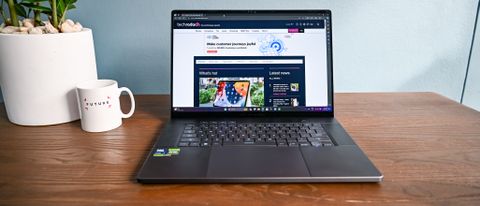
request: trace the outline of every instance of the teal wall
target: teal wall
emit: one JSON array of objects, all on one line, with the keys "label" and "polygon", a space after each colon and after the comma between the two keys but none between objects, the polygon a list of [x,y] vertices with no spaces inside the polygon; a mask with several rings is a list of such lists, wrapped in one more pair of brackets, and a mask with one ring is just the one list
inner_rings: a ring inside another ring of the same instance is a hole
[{"label": "teal wall", "polygon": [[[99,77],[117,79],[121,85],[131,88],[136,94],[165,94],[169,92],[170,79],[169,65],[170,57],[169,30],[170,10],[175,9],[318,9],[327,8],[333,11],[334,78],[335,88],[337,92],[379,92],[402,91],[433,91],[460,102],[466,71],[478,0],[398,0],[394,1],[376,0],[262,0],[82,0],[77,3],[77,9],[70,13],[71,18],[94,30],[94,35]],[[480,98],[477,91],[477,96],[469,94],[468,101],[480,104]],[[477,61],[477,69],[471,72],[477,71],[477,83],[479,70]]]},{"label": "teal wall", "polygon": [[[464,97],[463,102],[464,104],[473,108],[480,111],[480,30],[480,19],[477,22],[477,29],[475,35],[472,53],[468,75],[466,84]],[[480,16],[479,17],[476,18],[480,18]]]}]

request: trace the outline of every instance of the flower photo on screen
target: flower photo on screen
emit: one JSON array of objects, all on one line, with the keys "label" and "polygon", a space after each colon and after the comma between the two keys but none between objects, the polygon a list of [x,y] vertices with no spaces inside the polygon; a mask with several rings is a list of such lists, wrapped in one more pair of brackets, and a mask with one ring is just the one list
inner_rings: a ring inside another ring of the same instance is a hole
[{"label": "flower photo on screen", "polygon": [[211,78],[200,78],[199,84],[199,106],[202,107],[264,107],[264,81],[263,77],[213,77]]}]

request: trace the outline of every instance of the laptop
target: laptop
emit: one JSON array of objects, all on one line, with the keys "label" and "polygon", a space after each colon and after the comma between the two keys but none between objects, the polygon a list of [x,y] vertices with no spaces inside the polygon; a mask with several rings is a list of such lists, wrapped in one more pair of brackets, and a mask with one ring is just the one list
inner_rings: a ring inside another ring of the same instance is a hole
[{"label": "laptop", "polygon": [[136,176],[139,183],[268,183],[311,182],[380,182],[383,176],[334,117],[333,65],[332,60],[332,19],[330,10],[250,10],[246,11],[176,10],[171,12],[171,117],[162,130]]}]

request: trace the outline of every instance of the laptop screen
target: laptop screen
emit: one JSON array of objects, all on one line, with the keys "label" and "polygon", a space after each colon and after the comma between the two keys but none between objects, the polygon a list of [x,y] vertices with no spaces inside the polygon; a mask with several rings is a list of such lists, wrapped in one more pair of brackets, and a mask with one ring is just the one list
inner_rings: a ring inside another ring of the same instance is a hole
[{"label": "laptop screen", "polygon": [[270,112],[333,112],[332,101],[331,54],[331,40],[330,11],[172,11],[172,106],[173,112]]}]

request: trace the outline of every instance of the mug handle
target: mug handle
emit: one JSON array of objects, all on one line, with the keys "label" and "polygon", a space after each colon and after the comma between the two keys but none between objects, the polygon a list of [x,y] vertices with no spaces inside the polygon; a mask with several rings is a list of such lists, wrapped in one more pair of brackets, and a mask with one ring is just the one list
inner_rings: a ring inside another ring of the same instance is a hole
[{"label": "mug handle", "polygon": [[127,92],[129,94],[131,103],[131,108],[130,110],[127,114],[123,113],[120,109],[120,111],[122,118],[128,118],[132,116],[134,112],[135,108],[135,102],[133,94],[130,89],[129,89],[125,87],[123,87],[119,88],[119,92],[120,90],[119,96],[120,96],[122,92]]}]

